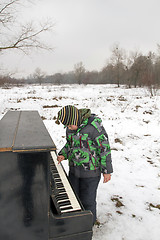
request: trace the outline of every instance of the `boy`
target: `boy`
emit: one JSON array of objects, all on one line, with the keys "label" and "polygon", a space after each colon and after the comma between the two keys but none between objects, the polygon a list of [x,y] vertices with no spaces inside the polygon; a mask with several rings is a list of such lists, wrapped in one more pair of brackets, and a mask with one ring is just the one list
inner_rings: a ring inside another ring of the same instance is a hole
[{"label": "boy", "polygon": [[69,163],[69,178],[73,187],[75,191],[79,197],[85,209],[91,211],[93,215],[93,224],[95,224],[97,220],[96,209],[96,197],[97,189],[100,179],[102,173],[104,178],[103,182],[106,183],[111,179],[111,174],[113,171],[112,165],[111,154],[107,133],[102,125],[102,120],[94,114],[91,114],[90,109],[78,109],[73,106],[69,105],[62,108],[58,113],[57,123],[61,122],[61,123],[67,127],[66,132],[66,139],[67,141],[65,145],[58,154],[57,159],[59,163],[63,160],[68,159]]}]

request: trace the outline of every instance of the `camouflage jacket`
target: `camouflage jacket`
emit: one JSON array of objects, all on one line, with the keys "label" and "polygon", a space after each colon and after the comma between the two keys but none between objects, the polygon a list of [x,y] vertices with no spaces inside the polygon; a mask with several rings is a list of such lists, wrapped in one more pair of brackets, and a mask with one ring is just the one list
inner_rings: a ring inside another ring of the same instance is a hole
[{"label": "camouflage jacket", "polygon": [[111,173],[113,172],[110,147],[107,133],[102,125],[102,120],[94,114],[90,115],[86,114],[87,118],[84,117],[82,123],[75,132],[67,128],[66,133],[66,139],[67,141],[65,145],[61,150],[58,155],[63,155],[69,162],[70,171],[78,177],[93,177],[98,176],[102,173]]}]

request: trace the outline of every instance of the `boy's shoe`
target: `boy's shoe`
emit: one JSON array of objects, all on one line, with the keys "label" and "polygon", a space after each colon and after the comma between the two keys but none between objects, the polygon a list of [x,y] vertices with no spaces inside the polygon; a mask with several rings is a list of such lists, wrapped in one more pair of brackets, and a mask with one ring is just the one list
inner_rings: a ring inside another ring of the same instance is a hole
[{"label": "boy's shoe", "polygon": [[94,224],[94,226],[100,227],[100,222],[97,218]]}]

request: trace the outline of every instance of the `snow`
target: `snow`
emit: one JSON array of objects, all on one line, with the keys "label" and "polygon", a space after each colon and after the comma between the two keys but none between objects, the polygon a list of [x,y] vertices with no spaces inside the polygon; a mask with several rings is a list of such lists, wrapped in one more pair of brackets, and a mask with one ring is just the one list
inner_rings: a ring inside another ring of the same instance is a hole
[{"label": "snow", "polygon": [[[102,177],[97,194],[97,204],[98,218],[101,223],[100,227],[93,227],[93,240],[146,240],[158,240],[160,235],[160,199],[160,98],[159,94],[151,98],[149,92],[144,88],[134,88],[128,89],[123,86],[118,88],[114,85],[65,85],[57,86],[51,85],[31,86],[30,85],[8,88],[0,88],[0,120],[8,110],[38,110],[51,136],[57,147],[57,152],[61,149],[65,142],[65,130],[62,125],[56,125],[54,118],[61,107],[68,104],[73,105],[79,108],[89,108],[102,118],[104,126],[109,136],[112,153],[112,157],[114,170],[111,181],[104,185]],[[67,160],[62,163],[68,172]]]}]

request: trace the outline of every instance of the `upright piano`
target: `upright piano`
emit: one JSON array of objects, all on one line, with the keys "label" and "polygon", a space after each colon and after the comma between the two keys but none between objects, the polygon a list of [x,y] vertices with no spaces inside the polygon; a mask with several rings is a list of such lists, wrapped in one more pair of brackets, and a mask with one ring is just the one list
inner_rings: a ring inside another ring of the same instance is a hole
[{"label": "upright piano", "polygon": [[56,153],[56,147],[37,111],[8,111],[0,121],[0,240],[87,240],[92,240],[92,215],[90,211],[85,210],[72,188],[69,182],[62,164],[57,164]]}]

